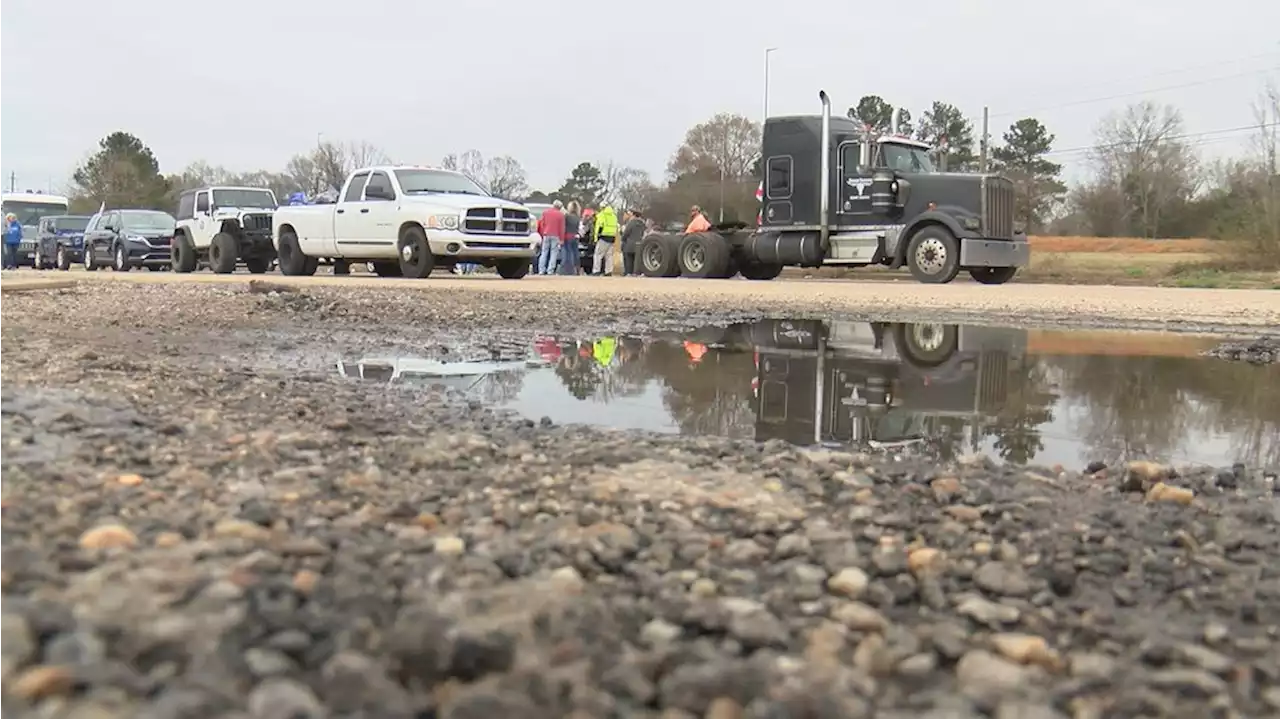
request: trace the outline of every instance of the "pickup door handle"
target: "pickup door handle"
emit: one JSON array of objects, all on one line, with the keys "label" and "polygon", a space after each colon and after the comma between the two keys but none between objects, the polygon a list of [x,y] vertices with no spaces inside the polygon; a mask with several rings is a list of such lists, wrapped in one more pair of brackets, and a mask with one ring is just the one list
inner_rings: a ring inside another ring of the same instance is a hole
[{"label": "pickup door handle", "polygon": [[341,214],[345,212],[345,210],[340,208],[335,210],[337,214]]},{"label": "pickup door handle", "polygon": [[369,211],[369,209],[367,208],[363,208],[359,211],[363,214],[368,213]]}]

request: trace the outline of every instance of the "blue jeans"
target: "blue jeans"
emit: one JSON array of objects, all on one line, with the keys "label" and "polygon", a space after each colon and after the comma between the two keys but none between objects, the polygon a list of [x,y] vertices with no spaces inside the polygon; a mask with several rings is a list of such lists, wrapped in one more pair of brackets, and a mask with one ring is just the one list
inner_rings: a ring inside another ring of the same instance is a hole
[{"label": "blue jeans", "polygon": [[543,237],[540,252],[540,256],[538,270],[538,274],[547,275],[555,273],[561,258],[560,242],[559,238],[553,237]]},{"label": "blue jeans", "polygon": [[3,245],[3,269],[17,269],[17,255],[18,245],[12,245],[7,243]]},{"label": "blue jeans", "polygon": [[560,274],[565,275],[577,275],[580,264],[580,250],[577,238],[571,238],[563,243],[562,256],[563,257],[560,269]]}]

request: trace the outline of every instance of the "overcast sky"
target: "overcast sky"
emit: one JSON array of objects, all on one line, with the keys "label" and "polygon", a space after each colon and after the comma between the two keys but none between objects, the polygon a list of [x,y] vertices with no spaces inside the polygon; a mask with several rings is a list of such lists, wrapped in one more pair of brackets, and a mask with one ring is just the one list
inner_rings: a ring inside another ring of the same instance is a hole
[{"label": "overcast sky", "polygon": [[[486,155],[511,154],[525,165],[534,188],[554,189],[579,160],[612,160],[660,175],[687,128],[721,110],[759,117],[763,109],[764,48],[773,46],[769,107],[772,114],[816,112],[818,89],[827,89],[840,113],[863,94],[876,93],[917,113],[934,99],[949,101],[977,120],[984,104],[991,106],[993,136],[1024,113],[1041,117],[1064,149],[1086,146],[1101,115],[1143,97],[1180,106],[1189,133],[1234,128],[1253,123],[1251,105],[1268,77],[1280,80],[1280,3],[1261,0],[969,0],[913,0],[898,14],[879,9],[894,6],[832,0],[650,0],[645,3],[489,0],[310,0],[224,0],[204,5],[161,0],[4,0],[0,8],[1,172],[17,172],[19,189],[63,185],[78,161],[112,130],[132,131],[153,149],[165,173],[200,159],[237,170],[280,169],[291,155],[325,139],[371,141],[402,163],[436,163],[444,154],[475,147]],[[1206,152],[1236,149],[1243,135],[1206,135]],[[1082,154],[1063,153],[1057,160],[1079,164]]]}]

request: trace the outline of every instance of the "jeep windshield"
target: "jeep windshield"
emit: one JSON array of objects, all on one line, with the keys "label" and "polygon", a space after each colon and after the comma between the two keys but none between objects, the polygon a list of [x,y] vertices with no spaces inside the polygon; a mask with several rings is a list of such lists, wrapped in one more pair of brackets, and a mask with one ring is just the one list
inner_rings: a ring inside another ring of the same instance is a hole
[{"label": "jeep windshield", "polygon": [[230,208],[275,209],[278,205],[272,193],[266,190],[244,189],[216,189],[212,191],[213,204],[217,207]]},{"label": "jeep windshield", "polygon": [[415,170],[396,170],[395,175],[403,191],[408,194],[436,193],[455,194],[468,194],[485,196],[489,195],[482,187],[464,175],[451,172],[413,169]]},{"label": "jeep windshield", "polygon": [[927,149],[920,147],[886,142],[881,144],[881,150],[884,166],[899,172],[912,173],[933,173],[937,172]]},{"label": "jeep windshield", "polygon": [[84,232],[90,219],[88,216],[83,217],[69,216],[67,217],[56,217],[51,220],[52,229],[56,232]]},{"label": "jeep windshield", "polygon": [[175,219],[166,213],[150,211],[120,211],[124,230],[129,232],[150,233],[172,233],[175,228]]}]

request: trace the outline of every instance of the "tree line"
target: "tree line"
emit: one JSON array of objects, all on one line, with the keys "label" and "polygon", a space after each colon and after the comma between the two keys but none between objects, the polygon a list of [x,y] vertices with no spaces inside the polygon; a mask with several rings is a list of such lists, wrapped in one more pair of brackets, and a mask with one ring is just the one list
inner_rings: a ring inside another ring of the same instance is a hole
[{"label": "tree line", "polygon": [[[1280,123],[1280,92],[1268,87],[1255,106],[1255,121],[1254,136],[1250,150],[1242,156],[1208,163],[1198,151],[1208,133],[1188,133],[1178,108],[1143,100],[1102,118],[1091,148],[1056,149],[1056,136],[1036,117],[1019,118],[987,143],[988,170],[1008,176],[1015,184],[1017,218],[1033,233],[1160,238],[1203,237],[1237,240],[1252,248],[1255,255],[1280,265],[1280,189],[1276,160]],[[657,182],[645,171],[611,162],[581,161],[572,165],[559,188],[531,188],[525,169],[514,156],[487,157],[475,148],[444,156],[438,165],[461,172],[501,197],[528,202],[577,201],[587,206],[637,207],[661,223],[684,221],[691,205],[700,205],[716,220],[753,222],[759,207],[755,195],[760,176],[761,124],[741,115],[721,112],[689,129],[667,163],[665,176]],[[282,169],[238,172],[200,161],[172,174],[163,174],[155,156],[142,140],[124,131],[103,137],[96,151],[75,170],[71,193],[78,211],[93,210],[100,204],[171,209],[180,191],[205,184],[240,184],[269,187],[282,199],[299,190],[310,196],[339,186],[353,168],[392,161],[383,150],[366,141],[318,141],[315,147],[293,156]],[[949,171],[977,171],[983,147],[972,120],[954,105],[937,100],[916,116],[904,107],[899,114],[899,132],[931,144],[938,165]],[[879,133],[888,132],[895,106],[879,95],[867,95],[848,109],[847,116]],[[1077,154],[1087,157],[1088,177],[1071,188],[1063,181],[1059,156]]]}]

